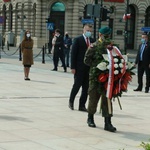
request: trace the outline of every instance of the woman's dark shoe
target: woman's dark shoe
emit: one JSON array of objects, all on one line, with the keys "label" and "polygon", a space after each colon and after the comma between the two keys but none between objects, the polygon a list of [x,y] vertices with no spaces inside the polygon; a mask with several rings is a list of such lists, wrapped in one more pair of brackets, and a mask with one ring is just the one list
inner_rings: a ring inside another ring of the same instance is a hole
[{"label": "woman's dark shoe", "polygon": [[24,79],[29,81],[30,79],[31,78],[25,77]]}]

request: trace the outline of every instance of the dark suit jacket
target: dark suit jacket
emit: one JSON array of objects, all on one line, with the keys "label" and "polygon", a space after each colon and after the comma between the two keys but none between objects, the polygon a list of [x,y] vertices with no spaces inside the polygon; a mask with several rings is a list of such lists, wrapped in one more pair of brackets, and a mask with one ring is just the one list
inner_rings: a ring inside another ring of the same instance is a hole
[{"label": "dark suit jacket", "polygon": [[55,47],[54,45],[54,50],[63,50],[63,36],[60,35],[60,36],[56,38]]},{"label": "dark suit jacket", "polygon": [[[83,35],[76,37],[73,42],[72,46],[71,55],[71,69],[81,70],[82,71],[89,70],[89,66],[85,65],[84,63],[84,59],[85,53],[87,49],[88,48],[85,40],[83,36]],[[90,39],[90,43],[93,43],[94,41],[91,37]]]},{"label": "dark suit jacket", "polygon": [[[147,42],[145,48],[143,52],[143,56],[142,54],[143,60],[142,61],[145,66],[146,64],[146,66],[150,64],[150,42]],[[139,47],[139,49],[136,57],[135,64],[138,64],[140,61],[140,52],[142,44],[140,44]]]}]

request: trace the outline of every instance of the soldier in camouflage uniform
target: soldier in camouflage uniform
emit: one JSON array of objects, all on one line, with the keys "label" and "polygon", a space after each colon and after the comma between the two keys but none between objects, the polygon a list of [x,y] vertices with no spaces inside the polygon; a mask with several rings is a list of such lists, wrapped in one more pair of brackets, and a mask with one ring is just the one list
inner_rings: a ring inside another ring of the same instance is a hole
[{"label": "soldier in camouflage uniform", "polygon": [[[95,123],[94,122],[94,115],[96,112],[98,102],[101,97],[101,102],[102,116],[104,117],[105,123],[104,129],[108,131],[115,132],[116,130],[116,129],[111,123],[112,111],[110,115],[108,111],[108,106],[107,101],[106,94],[102,93],[104,92],[104,87],[100,87],[97,81],[97,79],[95,79],[95,73],[93,69],[95,67],[96,67],[103,58],[102,54],[107,54],[106,48],[111,42],[110,38],[111,30],[109,27],[104,27],[100,29],[99,30],[99,39],[89,48],[88,49],[85,55],[85,57],[84,61],[86,65],[90,66],[90,70],[89,85],[89,94],[88,113],[88,117],[87,122],[89,127],[96,127]],[[99,92],[98,88],[101,88],[101,93]],[[111,104],[111,109],[112,107],[112,102]]]}]

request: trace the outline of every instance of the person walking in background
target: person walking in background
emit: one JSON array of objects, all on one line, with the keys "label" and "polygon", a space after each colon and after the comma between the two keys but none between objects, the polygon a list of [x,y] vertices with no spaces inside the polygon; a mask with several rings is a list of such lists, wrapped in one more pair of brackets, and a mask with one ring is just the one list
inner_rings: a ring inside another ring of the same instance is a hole
[{"label": "person walking in background", "polygon": [[135,62],[135,66],[139,67],[138,68],[138,74],[137,72],[138,76],[137,74],[138,78],[138,86],[135,90],[134,88],[134,91],[142,91],[143,85],[143,75],[145,71],[146,77],[146,82],[145,93],[148,93],[149,92],[150,80],[150,42],[148,40],[148,35],[145,33],[143,33],[141,39],[141,44],[139,46],[139,50],[138,50]]},{"label": "person walking in background", "polygon": [[64,55],[65,58],[66,66],[69,67],[69,59],[70,51],[70,47],[72,44],[72,40],[69,36],[68,32],[66,32],[64,38],[64,53],[65,57]]},{"label": "person walking in background", "polygon": [[23,56],[24,73],[25,78],[23,79],[27,80],[30,80],[29,75],[31,65],[33,65],[33,39],[31,37],[31,33],[29,30],[25,32],[24,38],[21,44],[21,48]]},{"label": "person walking in background", "polygon": [[84,56],[86,51],[90,44],[90,43],[95,42],[89,37],[91,37],[92,25],[86,24],[83,28],[83,34],[79,36],[74,39],[71,51],[71,71],[73,75],[74,73],[74,83],[72,87],[71,94],[70,92],[69,104],[69,108],[72,110],[74,110],[74,101],[77,94],[80,88],[81,86],[82,88],[81,95],[79,101],[79,111],[87,111],[86,107],[85,106],[87,99],[88,90],[89,82],[89,68],[88,66],[84,64]]},{"label": "person walking in background", "polygon": [[64,58],[63,45],[64,47],[63,40],[63,35],[62,37],[61,33],[59,29],[56,29],[55,32],[55,37],[53,38],[56,38],[54,45],[53,61],[54,65],[54,69],[51,71],[57,71],[58,69],[58,65],[59,57],[61,61],[64,69],[64,73],[65,72],[67,71]]}]

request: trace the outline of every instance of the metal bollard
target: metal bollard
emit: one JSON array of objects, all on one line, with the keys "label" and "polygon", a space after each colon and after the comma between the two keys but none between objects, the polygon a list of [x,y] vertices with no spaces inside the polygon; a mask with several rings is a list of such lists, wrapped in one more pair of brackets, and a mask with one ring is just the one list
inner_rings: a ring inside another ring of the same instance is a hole
[{"label": "metal bollard", "polygon": [[7,50],[9,50],[9,42],[7,40]]},{"label": "metal bollard", "polygon": [[42,63],[46,64],[45,63],[45,47],[43,45],[42,52]]},{"label": "metal bollard", "polygon": [[0,60],[1,58],[1,47],[0,49]]},{"label": "metal bollard", "polygon": [[21,43],[19,46],[19,61],[22,61],[22,56],[21,47]]}]

